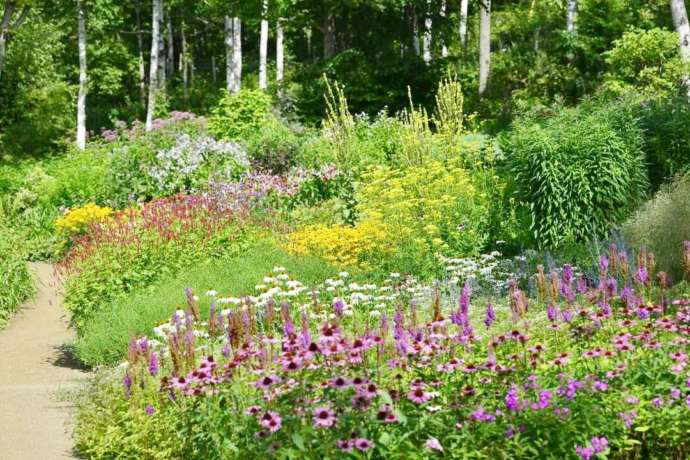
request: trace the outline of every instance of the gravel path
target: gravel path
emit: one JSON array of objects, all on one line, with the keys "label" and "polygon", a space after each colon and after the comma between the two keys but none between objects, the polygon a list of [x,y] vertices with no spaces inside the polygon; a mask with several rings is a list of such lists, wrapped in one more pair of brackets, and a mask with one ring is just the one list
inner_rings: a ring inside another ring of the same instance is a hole
[{"label": "gravel path", "polygon": [[87,375],[72,358],[64,346],[73,337],[67,325],[66,314],[60,306],[57,292],[58,284],[50,264],[30,264],[37,283],[38,293],[34,300],[26,304],[12,320],[5,330],[0,331],[0,457],[4,460],[45,460],[73,458],[69,426],[70,404],[58,401],[55,395],[58,391],[75,387]]}]

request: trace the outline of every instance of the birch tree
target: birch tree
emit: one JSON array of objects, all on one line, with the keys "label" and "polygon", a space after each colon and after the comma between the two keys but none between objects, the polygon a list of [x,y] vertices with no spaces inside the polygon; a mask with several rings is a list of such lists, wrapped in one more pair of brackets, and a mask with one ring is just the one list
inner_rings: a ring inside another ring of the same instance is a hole
[{"label": "birch tree", "polygon": [[486,91],[488,83],[490,69],[491,53],[490,43],[491,37],[491,0],[479,0],[480,15],[479,60],[479,95],[483,96]]},{"label": "birch tree", "polygon": [[432,37],[432,21],[430,9],[430,0],[427,0],[427,5],[424,24],[423,46],[422,44],[423,52],[423,60],[427,65],[431,63],[432,57],[431,51]]},{"label": "birch tree", "polygon": [[144,54],[144,49],[143,32],[141,22],[141,0],[138,0],[135,7],[136,21],[136,32],[138,48],[138,62],[139,82],[140,102],[143,108],[146,104],[146,74]]},{"label": "birch tree", "polygon": [[181,50],[179,58],[179,69],[182,76],[183,88],[183,94],[186,101],[189,99],[189,59],[188,53],[189,53],[186,33],[185,22],[183,21],[180,26],[181,40]]},{"label": "birch tree", "polygon": [[160,29],[162,10],[162,0],[153,0],[152,15],[152,33],[150,61],[149,84],[148,104],[146,120],[146,131],[151,131],[153,126],[153,122],[155,111],[156,97],[158,89],[159,56],[160,34]]},{"label": "birch tree", "polygon": [[416,10],[413,9],[412,18],[412,31],[413,47],[415,55],[419,56],[421,53],[420,47],[419,28],[419,19]]},{"label": "birch tree", "polygon": [[13,16],[18,6],[16,0],[6,0],[4,6],[3,15],[0,24],[0,79],[4,67],[7,49],[7,45],[11,33],[19,28],[25,20],[29,12],[29,4],[24,5],[14,23],[12,21]]},{"label": "birch tree", "polygon": [[166,74],[172,78],[174,71],[174,41],[173,30],[172,15],[172,11],[169,10],[166,16],[166,27],[167,49],[166,70]]},{"label": "birch tree", "polygon": [[224,19],[225,26],[224,28],[226,59],[226,88],[229,93],[233,93],[240,90],[241,80],[241,68],[242,64],[241,47],[241,20],[237,17],[231,17],[226,15]]},{"label": "birch tree", "polygon": [[77,0],[78,32],[79,77],[79,87],[77,103],[77,129],[76,142],[78,149],[84,150],[86,146],[86,105],[87,83],[87,54],[85,6],[83,0]]},{"label": "birch tree", "polygon": [[575,33],[577,30],[577,9],[578,7],[577,0],[567,0],[566,11],[566,28],[567,32],[571,33]]},{"label": "birch tree", "polygon": [[[688,22],[688,16],[684,1],[685,0],[669,0],[674,26],[679,36],[679,40],[680,54],[683,61],[688,65],[690,65],[690,25]],[[688,97],[690,100],[690,76],[686,73],[683,78],[685,84],[688,92]]]},{"label": "birch tree", "polygon": [[267,62],[268,40],[268,34],[269,30],[267,17],[268,11],[268,0],[262,0],[262,5],[260,29],[260,44],[259,75],[259,88],[264,90],[267,89]]},{"label": "birch tree", "polygon": [[[440,9],[440,13],[441,21],[445,23],[447,5],[445,0],[442,0]],[[448,49],[442,37],[440,41],[441,43],[441,56],[444,58],[448,56]]]},{"label": "birch tree", "polygon": [[459,34],[461,47],[463,48],[463,52],[467,52],[467,28],[468,6],[468,0],[460,0],[459,25]]},{"label": "birch tree", "polygon": [[283,20],[279,18],[276,24],[276,81],[279,87],[282,83],[284,78],[284,41]]},{"label": "birch tree", "polygon": [[[163,32],[163,26],[165,22],[165,15],[162,5],[161,7],[158,23],[158,41],[157,39],[158,47],[158,79],[157,81],[159,89],[165,87],[167,78],[166,73],[165,41],[165,35]],[[160,0],[153,0],[155,2]]]}]

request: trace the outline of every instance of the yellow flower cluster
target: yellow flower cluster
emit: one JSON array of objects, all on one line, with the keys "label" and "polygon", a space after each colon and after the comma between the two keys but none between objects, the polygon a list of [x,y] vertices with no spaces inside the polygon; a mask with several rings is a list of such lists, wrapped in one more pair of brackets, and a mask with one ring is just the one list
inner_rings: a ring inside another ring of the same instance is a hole
[{"label": "yellow flower cluster", "polygon": [[109,207],[102,207],[93,203],[89,203],[82,207],[73,209],[63,216],[57,219],[55,224],[59,232],[70,235],[83,232],[91,223],[98,222],[102,222],[108,219],[113,213],[113,209]]},{"label": "yellow flower cluster", "polygon": [[483,242],[485,223],[487,219],[487,198],[477,191],[468,172],[458,163],[445,163],[438,161],[427,161],[421,165],[398,169],[382,166],[372,169],[365,175],[362,186],[358,191],[358,211],[363,221],[374,219],[385,223],[390,233],[399,241],[407,241],[426,246],[427,250],[436,253],[450,250],[454,253],[470,253],[476,251]]},{"label": "yellow flower cluster", "polygon": [[346,267],[355,267],[365,270],[371,269],[371,259],[383,255],[391,248],[388,242],[388,233],[385,225],[372,219],[358,223],[355,227],[339,224],[329,226],[321,224],[308,225],[290,234],[285,248],[291,253],[297,255],[319,255],[335,266]]}]

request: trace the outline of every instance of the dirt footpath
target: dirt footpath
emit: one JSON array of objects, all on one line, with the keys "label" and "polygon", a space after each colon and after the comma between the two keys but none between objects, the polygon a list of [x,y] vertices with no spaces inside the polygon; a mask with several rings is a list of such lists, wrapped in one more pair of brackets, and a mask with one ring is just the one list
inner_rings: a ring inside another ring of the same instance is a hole
[{"label": "dirt footpath", "polygon": [[68,328],[65,311],[60,306],[57,291],[58,284],[50,264],[30,264],[37,283],[38,292],[34,300],[27,303],[10,322],[7,328],[0,331],[0,460],[45,460],[73,458],[69,427],[70,407],[68,403],[59,402],[56,398],[57,391],[72,388],[87,375],[70,356],[65,347],[72,337],[72,332]]}]

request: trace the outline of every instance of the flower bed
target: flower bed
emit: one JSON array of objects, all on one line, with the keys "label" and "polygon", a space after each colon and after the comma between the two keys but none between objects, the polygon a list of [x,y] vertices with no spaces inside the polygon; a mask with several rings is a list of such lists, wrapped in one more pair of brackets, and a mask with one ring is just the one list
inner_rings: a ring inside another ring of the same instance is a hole
[{"label": "flower bed", "polygon": [[[214,304],[206,321],[199,317],[198,297],[187,291],[187,309],[176,312],[170,322],[155,329],[155,336],[132,339],[127,364],[115,372],[82,409],[77,429],[77,447],[94,457],[107,457],[121,451],[145,452],[150,429],[161,450],[176,458],[429,458],[444,455],[450,458],[537,458],[547,453],[549,457],[580,458],[685,458],[690,451],[686,434],[690,428],[690,384],[687,349],[690,338],[690,300],[670,288],[664,272],[656,273],[652,258],[642,251],[635,268],[613,248],[611,257],[602,257],[598,284],[590,286],[567,265],[557,273],[534,275],[538,297],[529,299],[516,283],[509,283],[506,302],[472,304],[470,282],[465,284],[457,300],[441,285],[428,286],[395,274],[381,286],[349,282],[346,274],[310,289],[278,268],[257,286],[257,295],[237,299],[207,292]],[[107,432],[108,445],[99,440]]]}]

